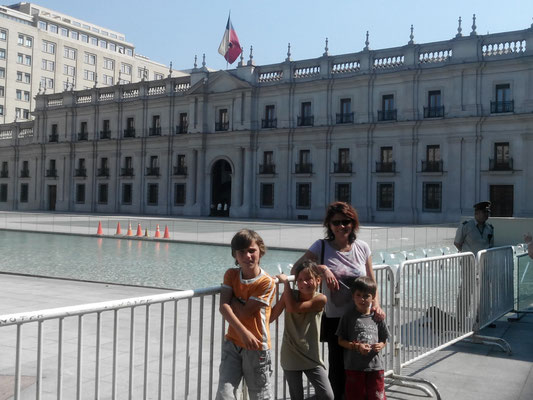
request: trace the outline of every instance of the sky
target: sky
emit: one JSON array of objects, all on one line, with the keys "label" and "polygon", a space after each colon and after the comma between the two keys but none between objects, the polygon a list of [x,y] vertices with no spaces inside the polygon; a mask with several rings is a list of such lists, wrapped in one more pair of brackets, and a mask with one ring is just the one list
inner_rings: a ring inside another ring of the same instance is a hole
[{"label": "sky", "polygon": [[[233,26],[244,49],[245,61],[249,56],[249,48],[253,45],[253,57],[257,66],[283,62],[287,56],[287,43],[291,43],[292,60],[300,60],[319,57],[324,53],[326,36],[330,54],[336,55],[361,51],[364,46],[366,31],[369,31],[370,48],[375,50],[406,45],[409,40],[410,26],[414,26],[414,43],[425,43],[452,39],[456,35],[459,15],[462,19],[462,35],[469,35],[472,29],[472,15],[476,14],[477,34],[483,34],[519,30],[530,28],[533,22],[533,0],[447,0],[441,1],[389,0],[306,0],[228,0],[224,1],[206,0],[36,0],[37,4],[125,34],[126,40],[136,46],[136,52],[166,65],[172,61],[174,69],[189,69],[193,67],[195,54],[199,65],[205,52],[207,66],[214,69],[226,69],[226,61],[217,51],[222,38],[230,10]],[[236,61],[230,68],[237,66]]]}]

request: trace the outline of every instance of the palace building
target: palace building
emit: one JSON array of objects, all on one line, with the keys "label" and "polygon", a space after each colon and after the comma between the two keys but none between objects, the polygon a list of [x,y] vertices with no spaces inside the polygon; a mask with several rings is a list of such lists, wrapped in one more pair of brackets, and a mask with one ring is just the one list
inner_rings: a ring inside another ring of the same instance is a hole
[{"label": "palace building", "polygon": [[533,217],[533,28],[481,36],[475,31],[475,22],[471,33],[462,34],[460,25],[453,39],[432,43],[416,44],[412,33],[406,46],[376,50],[370,48],[368,36],[362,52],[331,56],[326,45],[324,55],[314,59],[292,61],[289,47],[286,61],[270,65],[255,65],[251,53],[248,62],[242,59],[234,70],[208,71],[204,62],[187,73],[158,80],[145,79],[103,87],[70,87],[59,93],[38,93],[35,98],[34,120],[0,125],[0,210],[52,210],[78,212],[147,214],[191,216],[225,215],[241,218],[321,220],[326,205],[335,199],[351,202],[358,210],[363,221],[394,223],[433,223],[456,222],[463,215],[472,214],[474,202],[492,200],[493,216]]}]

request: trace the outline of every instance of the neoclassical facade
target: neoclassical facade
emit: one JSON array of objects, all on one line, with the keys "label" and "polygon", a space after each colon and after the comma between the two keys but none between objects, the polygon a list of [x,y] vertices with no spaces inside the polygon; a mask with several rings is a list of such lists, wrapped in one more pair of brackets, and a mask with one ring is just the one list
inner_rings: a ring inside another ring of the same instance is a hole
[{"label": "neoclassical facade", "polygon": [[251,59],[230,70],[211,72],[204,66],[195,66],[187,76],[36,96],[35,121],[0,126],[0,210],[51,210],[81,212],[150,214],[195,216],[222,215],[245,218],[321,220],[326,204],[336,199],[348,201],[357,208],[363,221],[394,223],[430,223],[455,222],[463,215],[472,214],[472,204],[485,199],[493,201],[493,215],[533,217],[533,29],[486,35],[461,34],[460,30],[452,40],[422,44],[414,43],[413,38],[403,47],[373,50],[367,44],[361,52],[331,56],[327,49],[320,58],[297,61],[288,58],[279,64],[256,66]]}]

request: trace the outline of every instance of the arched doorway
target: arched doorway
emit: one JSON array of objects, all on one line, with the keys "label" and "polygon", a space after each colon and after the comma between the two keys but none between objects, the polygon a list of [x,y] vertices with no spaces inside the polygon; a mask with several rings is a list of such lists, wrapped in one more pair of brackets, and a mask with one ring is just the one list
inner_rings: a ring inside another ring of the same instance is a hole
[{"label": "arched doorway", "polygon": [[213,166],[211,172],[211,209],[210,216],[229,216],[229,210],[231,203],[231,174],[232,172],[230,164],[225,160],[218,160]]}]

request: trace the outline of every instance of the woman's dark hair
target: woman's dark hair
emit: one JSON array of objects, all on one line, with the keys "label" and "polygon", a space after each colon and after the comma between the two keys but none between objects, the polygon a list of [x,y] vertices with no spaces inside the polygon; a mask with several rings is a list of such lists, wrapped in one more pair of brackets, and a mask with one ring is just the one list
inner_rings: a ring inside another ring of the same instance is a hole
[{"label": "woman's dark hair", "polygon": [[353,229],[349,236],[349,242],[352,243],[356,240],[356,233],[359,229],[360,224],[357,212],[350,204],[343,202],[333,202],[328,206],[323,224],[326,229],[326,239],[329,241],[333,240],[335,237],[333,232],[330,227],[331,220],[335,214],[341,214],[352,221],[352,225]]},{"label": "woman's dark hair", "polygon": [[[266,252],[266,247],[263,240],[259,234],[252,230],[246,229],[242,229],[234,235],[231,241],[231,249],[232,255],[236,260],[236,251],[248,248],[255,241],[259,249],[261,258]],[[237,259],[234,264],[238,265]]]}]

